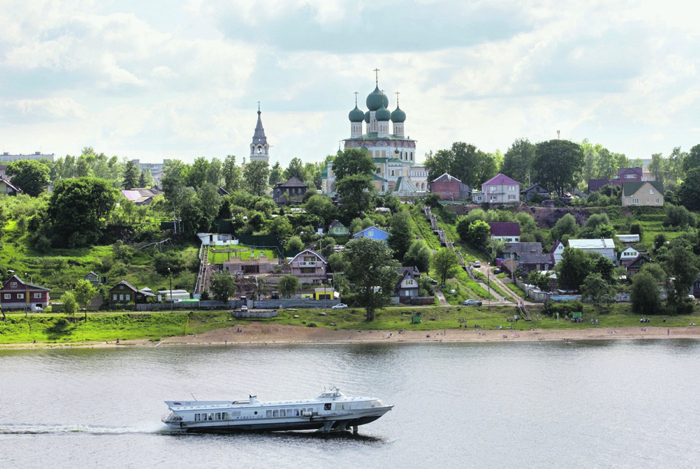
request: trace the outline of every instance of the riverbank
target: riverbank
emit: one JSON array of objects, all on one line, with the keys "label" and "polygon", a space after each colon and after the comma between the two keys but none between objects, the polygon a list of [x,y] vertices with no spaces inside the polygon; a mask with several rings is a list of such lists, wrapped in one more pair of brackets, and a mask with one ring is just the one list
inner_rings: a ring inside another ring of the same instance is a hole
[{"label": "riverbank", "polygon": [[259,346],[305,344],[324,345],[366,343],[455,343],[561,341],[678,339],[700,339],[700,327],[693,326],[681,327],[594,327],[576,330],[548,329],[513,330],[449,329],[426,331],[397,330],[393,331],[359,330],[335,330],[271,324],[251,323],[253,324],[237,324],[233,326],[185,336],[165,338],[161,340],[136,339],[115,341],[95,341],[60,343],[28,343],[0,344],[0,349],[52,348],[59,347],[87,347],[96,348],[139,347],[196,346]]}]

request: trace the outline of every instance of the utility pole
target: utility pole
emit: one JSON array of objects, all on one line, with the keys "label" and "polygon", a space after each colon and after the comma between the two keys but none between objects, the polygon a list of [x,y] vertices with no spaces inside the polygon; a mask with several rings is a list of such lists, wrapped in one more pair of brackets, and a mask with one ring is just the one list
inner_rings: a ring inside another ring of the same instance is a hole
[{"label": "utility pole", "polygon": [[171,306],[171,314],[173,311],[173,306],[172,287],[172,276],[170,267],[168,267],[169,276],[170,284],[170,291],[169,291]]}]

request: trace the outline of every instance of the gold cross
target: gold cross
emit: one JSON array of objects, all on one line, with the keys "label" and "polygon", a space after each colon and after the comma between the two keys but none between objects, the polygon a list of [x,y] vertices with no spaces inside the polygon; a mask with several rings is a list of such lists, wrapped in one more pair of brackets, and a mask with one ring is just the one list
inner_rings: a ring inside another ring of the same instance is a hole
[{"label": "gold cross", "polygon": [[378,72],[381,70],[377,68],[378,69],[374,69],[376,76],[376,83],[378,87]]},{"label": "gold cross", "polygon": [[398,92],[395,93],[397,97],[397,109],[399,106],[399,96],[400,92],[396,91]]},{"label": "gold cross", "polygon": [[358,92],[354,92],[355,98],[355,104],[357,108],[357,98]]}]

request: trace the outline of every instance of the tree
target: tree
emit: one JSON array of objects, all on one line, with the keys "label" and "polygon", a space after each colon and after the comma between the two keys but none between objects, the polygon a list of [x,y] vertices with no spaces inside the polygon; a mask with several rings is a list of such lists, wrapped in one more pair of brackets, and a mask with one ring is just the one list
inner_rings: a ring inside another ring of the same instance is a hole
[{"label": "tree", "polygon": [[[689,210],[698,211],[700,210],[700,167],[695,167],[688,171],[684,180],[679,187],[679,197],[682,204]],[[692,148],[695,149],[699,147],[697,146]]]},{"label": "tree", "polygon": [[221,183],[223,167],[222,162],[217,158],[213,158],[210,163],[206,173],[206,182],[215,186],[218,188]]},{"label": "tree", "polygon": [[300,288],[300,284],[298,278],[293,275],[289,274],[283,276],[280,280],[278,287],[280,294],[285,298],[289,298],[297,293],[298,289]]},{"label": "tree", "polygon": [[97,296],[98,292],[94,286],[87,280],[79,280],[76,285],[74,292],[75,299],[78,303],[82,305],[85,310],[85,320],[87,320],[87,307],[90,302]]},{"label": "tree", "polygon": [[25,193],[33,197],[38,196],[49,183],[49,167],[39,161],[33,160],[19,160],[11,162],[7,165],[6,174],[11,177],[11,183],[19,188]]},{"label": "tree", "polygon": [[331,236],[326,236],[319,241],[318,246],[319,251],[322,256],[327,259],[335,252],[335,239]]},{"label": "tree", "polygon": [[650,273],[643,271],[639,271],[633,278],[630,294],[631,298],[633,312],[637,314],[648,315],[658,314],[662,312],[662,307],[658,284],[655,278]]},{"label": "tree", "polygon": [[346,217],[351,218],[359,216],[365,211],[369,209],[372,200],[374,188],[371,182],[371,176],[363,174],[347,175],[335,183],[335,188],[340,197],[342,208],[345,213]]},{"label": "tree", "polygon": [[293,251],[300,251],[304,249],[304,244],[300,237],[298,236],[292,236],[288,241],[285,247],[286,250]]},{"label": "tree", "polygon": [[[517,181],[526,182],[530,173],[531,166],[536,154],[536,146],[527,139],[523,138],[517,139],[505,153],[503,163],[500,172],[508,176]],[[536,180],[536,178],[531,177],[530,180]]]},{"label": "tree", "polygon": [[446,247],[438,250],[432,257],[432,265],[435,270],[438,277],[443,285],[445,284],[446,280],[456,274],[459,268],[459,260],[457,254],[453,251]]},{"label": "tree", "polygon": [[388,241],[389,245],[394,252],[395,257],[399,260],[403,260],[410,247],[414,240],[414,236],[411,227],[411,218],[407,211],[397,212],[392,218],[390,231]]},{"label": "tree", "polygon": [[431,260],[432,252],[425,244],[425,243],[419,240],[414,240],[405,256],[403,258],[403,266],[416,266],[420,272],[428,272]]},{"label": "tree", "polygon": [[270,186],[274,186],[278,182],[282,180],[283,171],[278,160],[271,168],[268,181]]},{"label": "tree", "polygon": [[335,207],[329,198],[323,195],[314,195],[309,198],[305,204],[305,209],[307,213],[318,216],[320,218],[324,220],[324,224],[330,224],[335,217],[336,213]]},{"label": "tree", "polygon": [[154,266],[157,273],[162,276],[176,275],[177,274],[185,269],[185,260],[177,252],[171,251],[159,253],[154,256]]},{"label": "tree", "polygon": [[477,220],[469,225],[467,237],[467,241],[474,246],[479,248],[485,246],[490,236],[490,229],[489,224],[481,220]]},{"label": "tree", "polygon": [[562,260],[556,267],[560,287],[565,289],[576,290],[582,285],[590,270],[590,259],[585,252],[579,249],[574,249],[566,247],[562,255]]},{"label": "tree", "polygon": [[55,244],[71,247],[93,246],[100,237],[105,224],[105,220],[114,208],[118,195],[118,191],[112,187],[105,180],[93,178],[79,178],[59,181],[56,185],[49,201],[47,212],[54,235]]},{"label": "tree", "polygon": [[290,162],[288,168],[284,171],[284,175],[285,181],[293,177],[297,177],[300,181],[304,182],[307,180],[308,174],[304,164],[302,160],[295,157]]},{"label": "tree", "polygon": [[543,291],[550,291],[550,281],[548,276],[536,270],[532,270],[528,275],[528,282]]},{"label": "tree", "polygon": [[212,274],[210,278],[210,290],[214,297],[218,301],[227,302],[229,298],[235,295],[237,289],[234,277],[229,272],[221,271]]},{"label": "tree", "polygon": [[532,169],[537,172],[539,182],[550,189],[554,189],[561,197],[565,190],[575,186],[579,179],[584,163],[584,155],[580,145],[571,141],[557,139],[538,143],[536,147],[536,156],[532,164]]},{"label": "tree", "polygon": [[63,305],[63,309],[64,313],[74,316],[76,311],[77,311],[78,305],[74,295],[72,291],[67,291],[61,296],[60,300]]},{"label": "tree", "polygon": [[462,142],[454,142],[450,151],[453,155],[453,161],[450,170],[450,174],[463,182],[473,187],[480,185],[493,177],[497,174],[497,167],[494,158],[490,155],[478,149],[473,145]]},{"label": "tree", "polygon": [[219,212],[222,203],[222,199],[218,192],[218,186],[215,185],[209,182],[205,182],[197,191],[197,196],[201,209],[204,220],[205,229],[209,231],[211,223],[217,216]]},{"label": "tree", "polygon": [[147,168],[140,173],[138,185],[141,188],[151,188],[154,184],[154,179],[152,175],[151,170]]},{"label": "tree", "polygon": [[372,158],[366,150],[355,149],[351,148],[343,151],[339,151],[332,164],[332,170],[335,174],[336,182],[342,181],[345,177],[364,175],[369,176],[375,172],[376,166]]},{"label": "tree", "polygon": [[269,229],[270,233],[275,235],[281,239],[285,239],[291,235],[293,231],[293,227],[286,216],[280,216],[274,219]]},{"label": "tree", "polygon": [[433,180],[446,173],[450,173],[454,160],[454,156],[450,150],[439,150],[434,154],[431,152],[426,155],[424,164],[428,172],[428,182],[432,183]]},{"label": "tree", "polygon": [[145,187],[143,186],[139,186],[140,168],[133,160],[130,160],[125,163],[122,185],[124,189],[128,190],[132,189],[136,187]]},{"label": "tree", "polygon": [[697,257],[689,250],[684,249],[681,245],[675,245],[668,253],[664,265],[664,269],[670,277],[674,278],[671,288],[668,292],[668,304],[678,310],[679,305],[687,298],[693,284],[698,277],[698,266]]},{"label": "tree", "polygon": [[263,161],[254,161],[245,165],[243,174],[245,182],[247,188],[253,195],[260,196],[264,195],[268,187],[267,183],[269,179],[269,172],[268,163]]},{"label": "tree", "polygon": [[345,274],[350,283],[354,283],[357,304],[365,308],[367,321],[374,321],[376,309],[389,304],[398,276],[397,270],[400,264],[393,259],[392,252],[383,241],[366,238],[358,238],[347,243],[343,252],[343,257],[346,261]]},{"label": "tree", "polygon": [[694,146],[683,160],[682,163],[682,169],[686,174],[684,179],[687,180],[689,179],[688,173],[694,169],[700,169],[700,144]]},{"label": "tree", "polygon": [[236,157],[233,155],[227,155],[224,161],[222,169],[222,176],[224,180],[225,189],[230,192],[238,191],[241,187],[241,168],[236,165]]},{"label": "tree", "polygon": [[578,229],[578,225],[575,218],[571,213],[567,213],[557,221],[555,225],[550,232],[553,241],[556,240],[562,240],[567,234],[570,238],[576,236]]},{"label": "tree", "polygon": [[592,303],[597,306],[610,295],[610,286],[603,278],[600,273],[589,273],[581,286],[582,299]]},{"label": "tree", "polygon": [[187,185],[196,189],[198,189],[206,182],[207,178],[207,174],[210,164],[205,157],[198,157],[191,166],[188,173],[187,181]]}]

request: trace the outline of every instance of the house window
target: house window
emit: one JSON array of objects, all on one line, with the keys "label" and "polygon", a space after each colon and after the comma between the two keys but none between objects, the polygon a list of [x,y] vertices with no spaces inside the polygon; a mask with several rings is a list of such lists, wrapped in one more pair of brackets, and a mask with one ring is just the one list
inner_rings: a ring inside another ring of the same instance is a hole
[{"label": "house window", "polygon": [[510,191],[514,191],[515,190],[515,186],[512,185],[508,187],[509,192]]},{"label": "house window", "polygon": [[652,189],[650,189],[650,195],[653,195],[654,194],[654,190]]},{"label": "house window", "polygon": [[18,299],[24,299],[24,294],[22,293],[18,293],[17,296]]},{"label": "house window", "polygon": [[11,294],[4,294],[4,299],[11,299]]},{"label": "house window", "polygon": [[113,300],[116,301],[117,301],[118,297],[118,296],[117,294],[113,294]]},{"label": "house window", "polygon": [[129,301],[130,299],[130,294],[126,294],[125,299],[126,297],[126,301]]},{"label": "house window", "polygon": [[633,174],[629,174],[625,175],[625,178],[628,179],[633,179],[637,177],[637,175]]},{"label": "house window", "polygon": [[515,200],[515,196],[513,195],[508,195],[508,200]]},{"label": "house window", "polygon": [[122,301],[124,300],[124,295],[122,294],[119,295],[119,300]]},{"label": "house window", "polygon": [[636,205],[637,204],[639,204],[639,199],[633,199],[632,203]]},{"label": "house window", "polygon": [[659,204],[660,203],[660,199],[658,197],[656,200],[656,204]]},{"label": "house window", "polygon": [[42,298],[42,294],[40,293],[34,293],[34,298],[42,299],[40,298]]},{"label": "house window", "polygon": [[496,187],[494,186],[490,186],[489,189],[490,192],[494,192],[496,191]]}]

